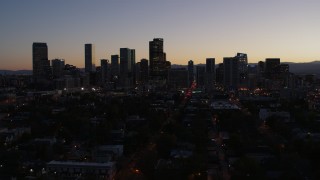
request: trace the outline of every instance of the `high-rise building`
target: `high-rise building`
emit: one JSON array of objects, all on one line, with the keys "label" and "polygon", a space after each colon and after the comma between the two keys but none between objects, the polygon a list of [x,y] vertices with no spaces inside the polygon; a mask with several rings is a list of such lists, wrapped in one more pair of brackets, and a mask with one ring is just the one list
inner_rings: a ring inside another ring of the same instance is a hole
[{"label": "high-rise building", "polygon": [[111,55],[111,75],[114,76],[119,76],[119,55]]},{"label": "high-rise building", "polygon": [[61,78],[63,75],[64,70],[65,66],[65,60],[63,59],[55,59],[51,60],[52,71],[53,77],[54,78]]},{"label": "high-rise building", "polygon": [[223,84],[223,81],[224,77],[223,79],[224,75],[224,68],[223,63],[219,63],[216,69],[216,82],[221,85]]},{"label": "high-rise building", "polygon": [[280,72],[280,58],[267,58],[265,62],[265,68],[266,78],[271,79],[276,79],[278,75]]},{"label": "high-rise building", "polygon": [[236,53],[238,54],[234,57],[236,58],[238,62],[239,80],[239,85],[243,87],[247,87],[248,68],[248,61],[247,54],[241,53]]},{"label": "high-rise building", "polygon": [[233,57],[224,57],[223,59],[224,75],[224,79],[223,83],[225,87],[225,88],[230,89],[237,89],[239,84],[239,73],[238,59]]},{"label": "high-rise building", "polygon": [[100,73],[101,71],[101,80],[102,84],[104,84],[109,81],[109,76],[108,78],[109,72],[108,66],[109,64],[109,60],[107,59],[101,59],[100,62],[101,62],[100,69],[101,67]]},{"label": "high-rise building", "polygon": [[131,49],[127,48],[120,48],[120,75],[119,73],[120,79],[120,85],[124,88],[128,88],[132,87],[133,83],[132,68],[132,66]]},{"label": "high-rise building", "polygon": [[95,69],[95,48],[93,44],[85,44],[85,72],[93,72]]},{"label": "high-rise building", "polygon": [[136,66],[135,53],[135,49],[130,49],[131,56],[130,54],[131,60],[130,58],[131,66],[131,70],[130,70],[131,72],[129,76],[133,77],[132,78],[133,85],[137,84],[136,83]]},{"label": "high-rise building", "polygon": [[46,43],[34,42],[33,45],[33,77],[35,81],[47,79],[50,79],[51,73],[50,65],[50,61],[48,59],[48,48]]},{"label": "high-rise building", "polygon": [[189,77],[188,86],[190,86],[194,80],[194,62],[191,60],[189,60],[188,63],[188,75]]},{"label": "high-rise building", "polygon": [[166,62],[164,53],[163,48],[163,39],[161,38],[156,38],[149,42],[149,51],[150,69],[150,76],[155,77],[162,77],[166,75],[166,67],[165,69],[166,63],[164,62]]},{"label": "high-rise building", "polygon": [[257,69],[257,73],[259,77],[263,77],[265,72],[265,62],[261,61],[259,61],[258,64]]},{"label": "high-rise building", "polygon": [[197,85],[199,88],[203,88],[205,84],[205,67],[203,66],[198,66],[200,65],[196,66],[196,81]]},{"label": "high-rise building", "polygon": [[135,78],[136,82],[134,83],[139,84],[141,84],[141,62],[137,62],[135,65],[135,70],[136,74],[135,72]]},{"label": "high-rise building", "polygon": [[277,76],[280,76],[277,78],[281,79],[282,83],[282,87],[287,87],[291,85],[289,85],[290,83],[290,79],[289,64],[280,64],[279,71],[281,73]]},{"label": "high-rise building", "polygon": [[213,87],[213,86],[215,79],[215,58],[207,58],[206,61],[206,85],[208,89],[214,88]]},{"label": "high-rise building", "polygon": [[206,58],[206,72],[209,73],[214,73],[215,71],[215,58]]},{"label": "high-rise building", "polygon": [[149,73],[148,60],[146,59],[141,59],[140,64],[140,78],[142,83],[144,84],[148,82],[149,78]]}]

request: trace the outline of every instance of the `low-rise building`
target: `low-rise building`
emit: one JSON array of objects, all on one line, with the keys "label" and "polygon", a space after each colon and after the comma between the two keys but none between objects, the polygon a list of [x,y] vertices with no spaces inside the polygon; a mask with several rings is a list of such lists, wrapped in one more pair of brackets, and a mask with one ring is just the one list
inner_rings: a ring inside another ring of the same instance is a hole
[{"label": "low-rise building", "polygon": [[59,179],[72,178],[85,178],[102,179],[106,179],[110,180],[114,178],[116,171],[115,163],[113,162],[102,163],[90,162],[82,162],[62,161],[51,161],[47,163],[47,169],[49,177],[54,177]]},{"label": "low-rise building", "polygon": [[115,160],[123,155],[123,145],[102,145],[104,146],[99,146],[95,148],[92,154],[92,157],[95,162],[107,162]]}]

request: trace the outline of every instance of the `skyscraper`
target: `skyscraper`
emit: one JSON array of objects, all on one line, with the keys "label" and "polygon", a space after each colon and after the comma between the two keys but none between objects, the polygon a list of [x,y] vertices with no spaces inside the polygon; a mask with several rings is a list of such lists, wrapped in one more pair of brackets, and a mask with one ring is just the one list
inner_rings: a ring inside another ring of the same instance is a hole
[{"label": "skyscraper", "polygon": [[124,88],[128,88],[132,87],[133,82],[132,73],[132,66],[131,49],[127,48],[120,48],[120,75],[119,73],[120,79],[120,85]]},{"label": "skyscraper", "polygon": [[206,61],[206,84],[207,88],[211,89],[212,87],[213,89],[213,85],[215,80],[215,58],[207,58]]},{"label": "skyscraper", "polygon": [[198,87],[200,88],[204,87],[205,83],[205,67],[203,66],[198,66],[200,65],[196,66],[196,82]]},{"label": "skyscraper", "polygon": [[238,63],[239,79],[239,85],[243,87],[246,87],[247,85],[248,67],[248,61],[247,54],[241,53],[236,53],[238,54],[234,57],[237,59]]},{"label": "skyscraper", "polygon": [[65,67],[65,60],[63,59],[55,59],[51,60],[51,62],[52,68],[53,78],[59,78],[63,76],[63,72]]},{"label": "skyscraper", "polygon": [[131,57],[130,61],[131,63],[131,70],[130,70],[131,72],[129,76],[131,76],[133,85],[137,84],[136,83],[136,66],[135,53],[135,49],[130,49],[130,53],[131,53],[130,57]]},{"label": "skyscraper", "polygon": [[257,68],[257,72],[259,77],[263,77],[265,72],[265,62],[261,61],[259,61],[258,64]]},{"label": "skyscraper", "polygon": [[141,84],[141,62],[137,62],[135,65],[135,73],[136,71],[135,76],[136,84]]},{"label": "skyscraper", "polygon": [[111,55],[111,75],[114,76],[119,76],[119,55]]},{"label": "skyscraper", "polygon": [[108,73],[109,75],[108,63],[109,65],[109,60],[107,59],[101,59],[101,66],[100,64],[101,68],[101,80],[102,84],[105,84],[108,80],[109,82]]},{"label": "skyscraper", "polygon": [[144,84],[148,82],[149,77],[149,73],[148,60],[146,59],[141,59],[140,64],[140,78],[142,83]]},{"label": "skyscraper", "polygon": [[165,56],[163,50],[163,39],[161,38],[156,38],[149,42],[149,51],[150,69],[150,76],[152,76],[154,78],[163,78],[166,74],[166,65]]},{"label": "skyscraper", "polygon": [[188,82],[188,86],[190,86],[194,80],[194,62],[191,60],[189,60],[188,63],[188,74],[189,78]]},{"label": "skyscraper", "polygon": [[35,81],[42,79],[49,79],[50,75],[50,63],[48,59],[48,48],[46,43],[34,42],[33,45],[33,77]]},{"label": "skyscraper", "polygon": [[224,69],[223,63],[219,63],[216,70],[216,82],[221,85],[223,84]]},{"label": "skyscraper", "polygon": [[280,58],[266,58],[265,65],[265,70],[266,78],[269,79],[273,79],[277,78],[277,77],[280,72]]},{"label": "skyscraper", "polygon": [[85,72],[93,72],[95,69],[95,48],[93,44],[85,44]]},{"label": "skyscraper", "polygon": [[225,88],[230,89],[228,88],[234,89],[238,88],[239,80],[239,76],[238,59],[233,57],[224,57],[223,59],[223,63],[224,71],[223,69],[224,75],[224,79],[223,83],[225,87]]}]

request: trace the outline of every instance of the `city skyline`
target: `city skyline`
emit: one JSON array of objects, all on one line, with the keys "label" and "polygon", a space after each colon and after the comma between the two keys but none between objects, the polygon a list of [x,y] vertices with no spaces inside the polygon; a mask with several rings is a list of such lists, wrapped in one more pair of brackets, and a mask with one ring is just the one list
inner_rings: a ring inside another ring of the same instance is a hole
[{"label": "city skyline", "polygon": [[96,50],[95,64],[99,64],[100,59],[110,59],[111,55],[119,54],[119,48],[130,47],[136,50],[136,63],[144,58],[148,59],[148,42],[154,38],[164,38],[167,60],[175,64],[186,64],[191,58],[195,64],[205,63],[207,57],[214,57],[217,64],[222,62],[224,57],[228,57],[240,52],[248,54],[248,63],[254,63],[269,58],[281,58],[281,62],[308,62],[320,59],[320,53],[317,43],[320,39],[320,24],[316,22],[320,14],[317,10],[320,2],[314,1],[257,1],[245,0],[240,2],[231,0],[226,2],[212,1],[202,1],[202,3],[195,3],[191,1],[167,0],[160,2],[140,0],[134,2],[126,1],[70,1],[40,2],[32,0],[27,2],[12,1],[8,2],[0,2],[0,17],[2,24],[0,55],[1,69],[15,70],[24,69],[32,69],[32,54],[31,43],[36,42],[45,42],[48,46],[48,56],[49,60],[57,58],[64,59],[67,64],[72,64],[84,68],[84,55],[83,46],[87,43],[95,44]]}]

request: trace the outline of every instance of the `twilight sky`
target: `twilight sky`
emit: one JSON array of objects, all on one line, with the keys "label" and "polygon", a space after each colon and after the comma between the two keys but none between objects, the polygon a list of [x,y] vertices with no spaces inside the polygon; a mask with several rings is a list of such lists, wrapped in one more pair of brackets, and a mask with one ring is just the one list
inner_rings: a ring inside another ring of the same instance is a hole
[{"label": "twilight sky", "polygon": [[84,43],[95,43],[96,51],[96,64],[100,65],[98,60],[104,58],[110,59],[110,55],[119,53],[119,48],[124,47],[136,49],[136,62],[143,58],[148,58],[148,42],[154,38],[164,38],[164,49],[167,54],[167,59],[174,64],[186,64],[191,58],[196,64],[205,62],[205,57],[216,57],[216,63],[221,62],[223,57],[233,56],[238,52],[248,53],[249,62],[255,62],[270,57],[280,57],[281,61],[300,62],[307,62],[320,59],[320,0],[315,0],[52,0],[0,0],[0,69],[32,69],[32,42],[46,42],[49,50],[49,59],[62,58],[69,64],[84,68]]}]

